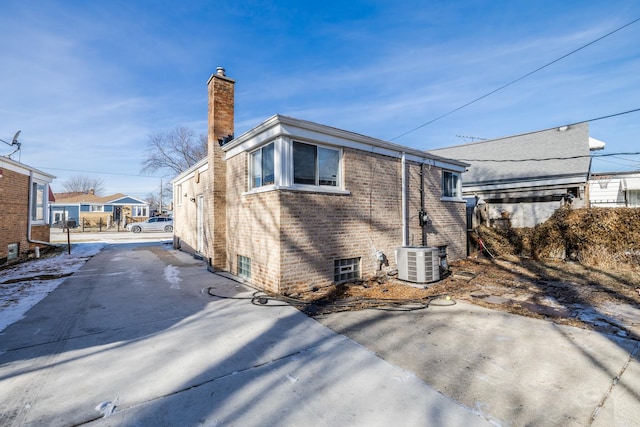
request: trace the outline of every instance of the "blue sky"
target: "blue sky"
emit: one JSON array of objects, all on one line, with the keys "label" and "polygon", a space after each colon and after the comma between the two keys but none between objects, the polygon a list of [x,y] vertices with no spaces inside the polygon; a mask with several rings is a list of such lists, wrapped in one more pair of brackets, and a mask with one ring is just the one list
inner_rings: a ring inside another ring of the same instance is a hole
[{"label": "blue sky", "polygon": [[[12,158],[56,175],[53,190],[62,191],[61,183],[74,174],[103,178],[107,193],[121,192],[142,198],[159,187],[160,176],[140,176],[148,135],[184,126],[205,134],[207,115],[206,82],[217,66],[224,66],[228,76],[236,80],[236,136],[277,113],[316,122],[425,150],[470,142],[470,138],[495,138],[550,128],[640,108],[640,21],[478,102],[401,137],[397,137],[526,74],[640,17],[640,4],[637,0],[601,1],[335,1],[311,2],[289,1],[32,1],[0,0],[0,138],[8,142],[17,130],[21,130],[22,151]],[[640,111],[590,123],[591,135],[607,143],[606,153],[640,151]],[[594,171],[640,170],[640,156],[616,156],[594,160]],[[13,150],[0,143],[0,156]]]}]

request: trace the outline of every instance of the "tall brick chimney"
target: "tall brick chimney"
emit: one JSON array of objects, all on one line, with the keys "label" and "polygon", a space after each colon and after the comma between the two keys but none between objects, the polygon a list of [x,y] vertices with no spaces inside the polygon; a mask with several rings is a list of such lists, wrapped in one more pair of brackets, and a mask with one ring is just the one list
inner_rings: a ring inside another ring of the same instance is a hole
[{"label": "tall brick chimney", "polygon": [[218,67],[216,73],[211,76],[208,83],[208,185],[206,201],[208,213],[205,222],[207,229],[207,253],[211,260],[214,270],[227,270],[226,237],[226,165],[219,141],[226,141],[234,136],[234,87],[235,81],[226,77],[224,68]]}]

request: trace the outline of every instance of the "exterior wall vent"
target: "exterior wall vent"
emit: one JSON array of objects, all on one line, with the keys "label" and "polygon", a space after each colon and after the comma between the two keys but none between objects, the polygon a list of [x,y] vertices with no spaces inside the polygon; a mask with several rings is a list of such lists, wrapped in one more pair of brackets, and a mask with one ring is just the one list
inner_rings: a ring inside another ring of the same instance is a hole
[{"label": "exterior wall vent", "polygon": [[12,243],[7,246],[7,253],[8,253],[7,257],[7,261],[9,261],[14,260],[18,258],[19,248],[19,244],[17,243]]},{"label": "exterior wall vent", "polygon": [[436,247],[422,247],[410,246],[408,247],[398,247],[395,251],[396,263],[398,271],[398,279],[416,283],[425,283],[434,282],[440,280],[440,250]]}]

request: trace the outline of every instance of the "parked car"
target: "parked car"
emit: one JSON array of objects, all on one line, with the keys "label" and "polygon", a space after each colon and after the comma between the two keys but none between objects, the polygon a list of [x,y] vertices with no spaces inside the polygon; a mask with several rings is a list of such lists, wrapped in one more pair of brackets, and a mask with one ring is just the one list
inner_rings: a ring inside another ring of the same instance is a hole
[{"label": "parked car", "polygon": [[167,217],[153,217],[143,222],[138,222],[129,224],[126,226],[127,230],[131,231],[135,233],[139,233],[145,231],[173,232],[173,218]]}]

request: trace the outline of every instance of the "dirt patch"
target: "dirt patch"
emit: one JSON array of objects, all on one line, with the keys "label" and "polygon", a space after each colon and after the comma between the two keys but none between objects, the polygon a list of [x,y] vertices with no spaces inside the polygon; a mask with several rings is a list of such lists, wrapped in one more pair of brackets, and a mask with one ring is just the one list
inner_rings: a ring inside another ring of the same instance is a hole
[{"label": "dirt patch", "polygon": [[478,239],[479,243],[476,253],[468,259],[451,263],[448,275],[441,281],[426,286],[415,286],[385,274],[367,281],[333,286],[299,297],[309,302],[302,309],[312,315],[337,310],[352,310],[374,307],[403,307],[402,302],[407,302],[406,309],[426,307],[431,304],[446,304],[461,301],[525,316],[537,318],[640,340],[640,262],[640,209],[560,209],[550,220],[534,229],[480,229],[470,235],[470,239]]},{"label": "dirt patch", "polygon": [[355,310],[366,308],[405,309],[425,308],[432,304],[446,305],[461,301],[525,316],[543,319],[563,324],[640,339],[640,270],[630,268],[623,271],[603,271],[574,262],[542,262],[529,259],[511,260],[477,258],[452,263],[449,275],[441,281],[424,286],[418,286],[386,276],[364,282],[335,285],[300,297],[308,303],[301,309],[311,315],[317,315],[332,311]]}]

